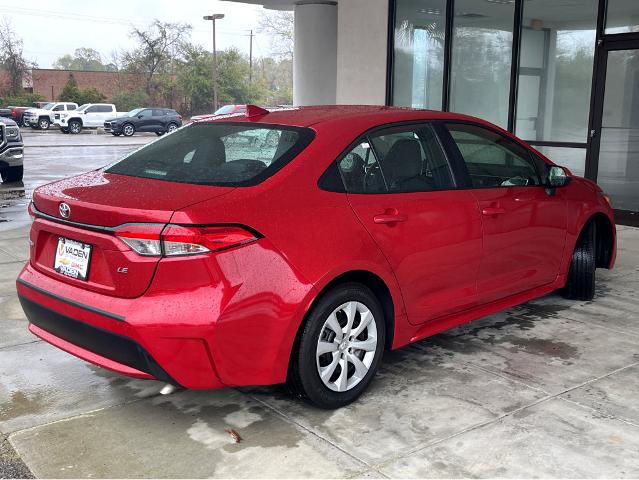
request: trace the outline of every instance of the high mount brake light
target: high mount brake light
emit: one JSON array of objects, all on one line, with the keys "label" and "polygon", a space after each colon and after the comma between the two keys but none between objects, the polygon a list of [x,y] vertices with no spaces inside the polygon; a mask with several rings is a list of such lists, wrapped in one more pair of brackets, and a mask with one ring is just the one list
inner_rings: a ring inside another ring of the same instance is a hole
[{"label": "high mount brake light", "polygon": [[132,224],[121,227],[114,234],[137,253],[143,256],[173,256],[194,255],[214,252],[236,247],[255,241],[259,238],[251,232],[243,228],[234,226],[210,226],[200,227],[173,225],[147,224]]}]

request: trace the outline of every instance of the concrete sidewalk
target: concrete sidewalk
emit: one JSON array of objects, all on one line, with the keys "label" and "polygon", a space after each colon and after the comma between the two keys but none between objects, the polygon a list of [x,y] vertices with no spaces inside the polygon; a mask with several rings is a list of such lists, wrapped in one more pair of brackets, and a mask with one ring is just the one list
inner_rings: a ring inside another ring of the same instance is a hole
[{"label": "concrete sidewalk", "polygon": [[[618,267],[611,272],[598,270],[598,292],[594,302],[569,302],[554,294],[386,355],[373,387],[355,404],[335,412],[320,411],[287,396],[279,387],[213,391],[182,391],[164,398],[158,395],[160,384],[121,377],[90,365],[36,339],[27,332],[25,320],[15,294],[14,280],[27,256],[26,227],[2,232],[0,247],[0,477],[32,473],[38,477],[573,477],[639,477],[639,229],[619,227]],[[243,439],[237,444],[224,429],[235,429]]]}]

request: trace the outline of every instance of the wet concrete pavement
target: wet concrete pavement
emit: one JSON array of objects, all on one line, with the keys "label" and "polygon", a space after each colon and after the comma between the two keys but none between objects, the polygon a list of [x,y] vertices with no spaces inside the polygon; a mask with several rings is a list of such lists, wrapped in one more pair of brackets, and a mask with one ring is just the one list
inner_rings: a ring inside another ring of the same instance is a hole
[{"label": "wet concrete pavement", "polygon": [[[593,302],[571,302],[553,294],[388,354],[372,387],[357,403],[337,411],[321,411],[289,397],[279,386],[211,391],[180,391],[167,397],[159,396],[160,383],[123,378],[77,359],[29,335],[15,292],[14,279],[27,257],[27,227],[12,221],[18,227],[0,231],[0,477],[11,471],[43,477],[258,477],[262,478],[325,477],[639,477],[639,293],[639,229],[619,227],[618,268],[611,272],[599,270],[597,296]],[[238,444],[224,429],[235,429],[243,439]]]}]

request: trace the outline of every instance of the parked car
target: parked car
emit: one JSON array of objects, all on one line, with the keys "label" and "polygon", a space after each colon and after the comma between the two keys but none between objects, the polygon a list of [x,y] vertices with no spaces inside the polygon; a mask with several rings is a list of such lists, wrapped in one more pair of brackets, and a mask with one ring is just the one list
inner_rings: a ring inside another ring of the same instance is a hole
[{"label": "parked car", "polygon": [[61,114],[78,108],[77,103],[66,102],[46,103],[42,108],[31,108],[26,110],[23,115],[24,123],[29,125],[34,129],[48,130]]},{"label": "parked car", "polygon": [[114,104],[94,103],[96,104],[85,104],[73,111],[67,112],[60,115],[60,119],[56,119],[56,124],[60,126],[61,132],[66,133],[77,134],[81,132],[83,128],[95,128],[102,127],[107,119],[123,115],[123,113],[118,113]]},{"label": "parked car", "polygon": [[6,118],[0,118],[0,177],[3,183],[16,182],[22,181],[23,177],[23,159],[24,147],[19,127],[12,119]]},{"label": "parked car", "polygon": [[11,118],[11,110],[8,106],[7,108],[0,108],[0,117],[7,118]]},{"label": "parked car", "polygon": [[182,117],[175,110],[166,108],[140,108],[130,111],[126,115],[119,117],[110,119],[104,122],[104,130],[111,133],[115,136],[123,135],[129,137],[133,135],[137,132],[153,132],[160,136],[166,133],[170,133],[182,126]]},{"label": "parked car", "polygon": [[205,114],[192,116],[189,121],[192,122],[209,119],[209,118],[220,115],[228,115],[233,114],[246,113],[246,105],[226,105],[221,107],[212,114]]},{"label": "parked car", "polygon": [[[337,408],[355,400],[370,384],[386,349],[393,349],[559,289],[568,299],[589,300],[594,296],[596,267],[613,268],[616,255],[615,223],[609,199],[594,182],[576,176],[504,130],[476,118],[451,113],[383,107],[312,107],[270,112],[250,105],[245,116],[197,122],[139,149],[109,167],[36,188],[32,200],[31,258],[16,281],[19,297],[34,334],[76,356],[122,374],[198,389],[288,382],[295,391],[322,408]],[[262,141],[241,141],[246,135],[259,135]]]},{"label": "parked car", "polygon": [[29,126],[24,119],[24,114],[30,107],[9,106],[11,107],[7,107],[11,110],[11,118],[20,126],[25,126],[25,127]]}]

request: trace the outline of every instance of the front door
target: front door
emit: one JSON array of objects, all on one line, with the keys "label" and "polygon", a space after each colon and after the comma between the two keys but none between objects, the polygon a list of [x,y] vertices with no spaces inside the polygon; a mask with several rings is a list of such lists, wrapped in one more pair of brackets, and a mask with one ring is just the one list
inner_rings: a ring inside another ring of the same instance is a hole
[{"label": "front door", "polygon": [[447,128],[468,172],[471,190],[478,202],[483,224],[483,251],[477,286],[480,303],[487,303],[553,282],[557,277],[563,253],[566,234],[566,189],[560,189],[550,192],[543,186],[546,164],[513,140],[492,129],[468,123],[448,123]]},{"label": "front door", "polygon": [[432,126],[425,123],[380,130],[364,139],[349,153],[340,160],[339,164],[347,189],[349,201],[356,214],[391,264],[401,289],[409,321],[414,324],[419,324],[472,307],[476,302],[476,281],[481,255],[481,221],[476,201],[470,191],[457,190],[450,166]]},{"label": "front door", "polygon": [[639,40],[629,41],[607,42],[601,48],[597,68],[596,91],[593,126],[591,130],[590,151],[587,173],[590,178],[594,178],[597,182],[611,198],[616,215],[622,222],[639,225]]}]

